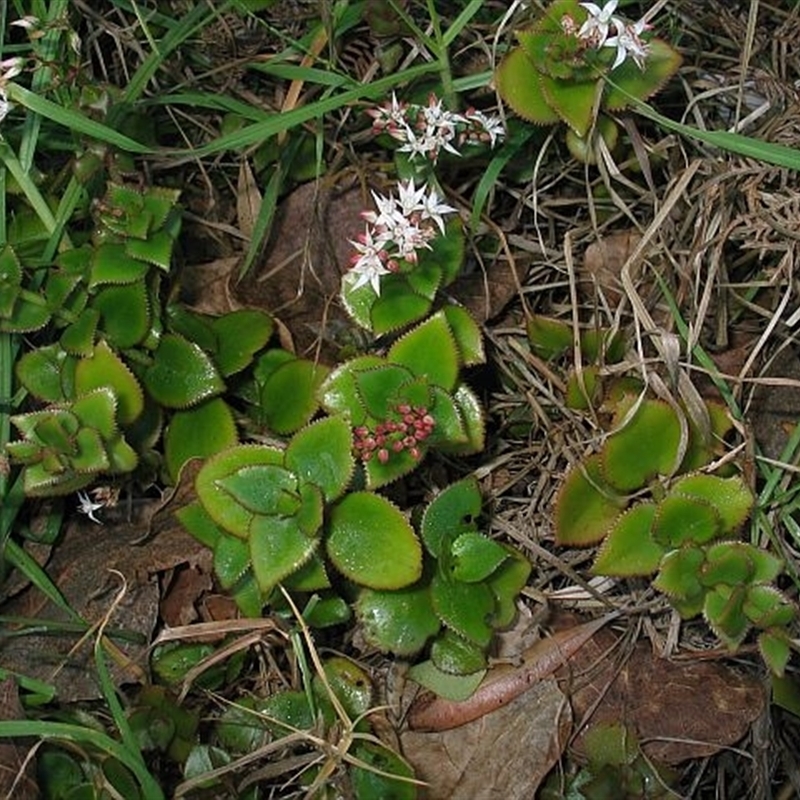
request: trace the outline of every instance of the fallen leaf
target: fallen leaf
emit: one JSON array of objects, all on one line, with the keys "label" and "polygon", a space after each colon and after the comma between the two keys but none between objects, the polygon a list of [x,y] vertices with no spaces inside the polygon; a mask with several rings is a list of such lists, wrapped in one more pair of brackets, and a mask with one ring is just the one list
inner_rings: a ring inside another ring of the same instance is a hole
[{"label": "fallen leaf", "polygon": [[[641,236],[636,230],[632,230],[617,232],[602,238],[588,246],[584,254],[582,283],[590,281],[602,290],[612,307],[618,303],[623,293],[620,277],[622,268],[629,257],[641,240]],[[585,285],[582,290],[587,291]]]},{"label": "fallen leaf", "polygon": [[413,730],[426,731],[443,731],[463,725],[503,707],[564,665],[602,626],[619,615],[612,613],[598,619],[562,630],[538,641],[523,653],[521,666],[502,665],[492,669],[472,696],[463,701],[448,700],[426,691],[412,704],[407,717],[409,727]]},{"label": "fallen leaf", "polygon": [[[211,552],[190,536],[170,514],[152,511],[163,507],[162,501],[150,501],[137,505],[138,517],[130,522],[101,525],[82,519],[72,521],[66,527],[64,536],[46,567],[46,571],[73,609],[90,624],[96,624],[107,616],[121,583],[112,573],[118,572],[126,581],[125,594],[110,618],[107,631],[125,631],[129,638],[108,637],[115,661],[109,664],[116,685],[142,680],[150,638],[158,617],[160,593],[158,574],[187,563],[207,573],[211,572]],[[0,643],[0,661],[3,667],[53,684],[62,703],[100,697],[95,671],[93,648],[95,637],[91,635],[79,644],[80,634],[53,633],[49,635],[28,635],[4,638]],[[39,620],[42,624],[68,621],[68,616],[32,586],[2,606],[2,614]],[[143,541],[142,534],[150,526],[149,538]]]},{"label": "fallen leaf", "polygon": [[[592,673],[591,682],[570,694],[574,717],[582,723],[581,731],[603,722],[622,722],[631,727],[638,737],[647,756],[660,763],[674,764],[690,759],[707,757],[740,740],[763,711],[765,704],[764,688],[758,679],[719,662],[702,661],[684,662],[657,657],[648,642],[639,641],[617,675],[613,655],[616,638],[610,631],[601,631],[577,653],[570,663],[569,672],[560,670],[564,691],[573,683],[582,684],[581,674]],[[576,751],[583,753],[583,740],[580,732],[572,744]]]},{"label": "fallen leaf", "polygon": [[[15,798],[15,800],[28,800],[38,798],[39,794],[35,777],[35,759],[27,760],[29,747],[34,745],[34,740],[7,739],[0,739],[0,798]],[[24,720],[26,716],[18,697],[18,687],[13,679],[8,678],[0,683],[0,720]]]},{"label": "fallen leaf", "polygon": [[176,568],[162,599],[160,606],[160,614],[163,621],[167,626],[174,627],[187,625],[199,618],[197,603],[204,594],[211,590],[213,582],[210,573],[189,565],[183,565]]},{"label": "fallen leaf", "polygon": [[431,733],[405,730],[400,736],[403,753],[413,766],[417,777],[429,785],[419,792],[421,800],[531,800],[541,782],[558,761],[566,745],[571,727],[571,716],[569,706],[554,679],[544,679],[504,707],[453,730]]}]

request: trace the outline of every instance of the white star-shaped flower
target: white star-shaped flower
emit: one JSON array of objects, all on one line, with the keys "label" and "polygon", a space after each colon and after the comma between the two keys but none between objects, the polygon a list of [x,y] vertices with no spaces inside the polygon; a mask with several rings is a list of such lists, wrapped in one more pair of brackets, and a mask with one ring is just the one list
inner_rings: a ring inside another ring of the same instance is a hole
[{"label": "white star-shaped flower", "polygon": [[622,21],[612,16],[618,4],[618,0],[610,0],[601,8],[593,2],[583,2],[579,4],[589,15],[578,31],[577,35],[581,39],[587,41],[594,47],[600,48],[606,41],[612,26],[619,30],[623,25]]},{"label": "white star-shaped flower", "polygon": [[102,521],[95,516],[95,512],[104,507],[105,503],[93,501],[88,494],[80,490],[77,494],[79,502],[78,512],[84,514],[92,521],[98,524],[103,524]]},{"label": "white star-shaped flower", "polygon": [[348,275],[356,277],[350,279],[352,283],[351,289],[355,290],[369,283],[376,295],[380,295],[380,277],[391,272],[386,266],[387,255],[384,249],[385,242],[380,239],[376,240],[371,229],[367,228],[364,234],[356,241],[351,240],[351,243],[357,251]]},{"label": "white star-shaped flower", "polygon": [[611,70],[615,69],[623,63],[628,56],[632,57],[634,61],[642,71],[645,67],[645,60],[649,52],[648,44],[640,39],[641,35],[649,27],[643,19],[638,22],[619,28],[616,36],[610,37],[605,41],[605,47],[615,47],[617,51]]}]

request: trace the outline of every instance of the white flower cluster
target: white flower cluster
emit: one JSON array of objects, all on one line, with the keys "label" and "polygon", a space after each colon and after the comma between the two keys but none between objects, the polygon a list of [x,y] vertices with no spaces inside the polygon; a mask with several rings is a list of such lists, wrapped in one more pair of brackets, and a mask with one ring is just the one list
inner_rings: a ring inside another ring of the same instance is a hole
[{"label": "white flower cluster", "polygon": [[393,93],[391,100],[383,106],[367,111],[373,119],[373,130],[376,134],[385,132],[402,143],[399,151],[408,152],[412,160],[419,154],[435,162],[442,150],[461,156],[459,147],[465,144],[489,144],[492,148],[504,137],[505,131],[501,119],[473,108],[468,109],[462,115],[443,109],[442,100],[431,93],[428,105],[400,103]]},{"label": "white flower cluster", "polygon": [[[602,8],[591,2],[583,2],[578,4],[587,11],[588,17],[575,34],[592,48],[609,47],[616,48],[617,52],[611,69],[616,69],[630,56],[642,71],[648,52],[648,44],[641,39],[641,35],[650,27],[643,19],[633,23],[629,23],[614,15],[619,0],[609,0]],[[613,31],[614,35],[609,35]]]},{"label": "white flower cluster", "polygon": [[367,224],[365,232],[355,241],[350,240],[356,251],[352,258],[349,272],[350,288],[354,290],[369,283],[376,294],[380,294],[380,276],[399,271],[401,259],[415,265],[420,249],[430,249],[430,240],[445,232],[444,214],[454,213],[456,209],[446,204],[433,187],[429,190],[426,184],[417,189],[412,179],[406,184],[398,183],[398,197],[390,193],[388,197],[372,192],[377,211],[368,211],[361,213]]}]

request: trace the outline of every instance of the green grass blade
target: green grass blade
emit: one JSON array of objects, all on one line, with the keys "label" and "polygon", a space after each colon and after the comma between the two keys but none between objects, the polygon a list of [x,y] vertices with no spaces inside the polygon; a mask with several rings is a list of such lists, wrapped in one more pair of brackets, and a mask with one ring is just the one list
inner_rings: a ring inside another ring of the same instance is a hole
[{"label": "green grass blade", "polygon": [[151,154],[153,150],[108,126],[86,117],[79,113],[61,106],[24,88],[17,84],[9,83],[6,88],[7,94],[9,99],[42,116],[77,133],[105,142],[125,151],[140,154]]},{"label": "green grass blade", "polygon": [[800,150],[786,146],[758,140],[741,134],[724,131],[707,131],[677,122],[660,114],[646,103],[631,98],[631,103],[637,112],[667,129],[724,150],[771,164],[800,171]]},{"label": "green grass blade", "polygon": [[125,747],[104,733],[90,728],[68,723],[27,720],[0,720],[0,738],[34,737],[43,739],[72,742],[81,745],[88,745],[115,758],[128,767],[138,780],[146,800],[164,800],[163,792],[143,763],[138,750],[135,756]]},{"label": "green grass blade", "polygon": [[[31,206],[40,218],[48,233],[53,234],[57,227],[54,215],[27,170],[25,170],[13,150],[4,140],[0,137],[0,159],[16,181]],[[11,93],[11,86],[9,86],[9,96]]]},{"label": "green grass blade", "polygon": [[483,0],[471,0],[454,21],[442,37],[442,43],[447,47],[450,45],[469,23],[472,18],[483,5]]},{"label": "green grass blade", "polygon": [[390,75],[369,84],[365,84],[320,100],[307,106],[301,106],[285,113],[276,114],[268,119],[248,126],[240,130],[223,136],[203,146],[196,148],[174,151],[175,155],[190,155],[194,157],[203,157],[230,150],[238,150],[262,142],[275,135],[360,100],[384,97],[389,90],[400,84],[437,71],[439,64],[429,63],[416,66],[395,75]]}]

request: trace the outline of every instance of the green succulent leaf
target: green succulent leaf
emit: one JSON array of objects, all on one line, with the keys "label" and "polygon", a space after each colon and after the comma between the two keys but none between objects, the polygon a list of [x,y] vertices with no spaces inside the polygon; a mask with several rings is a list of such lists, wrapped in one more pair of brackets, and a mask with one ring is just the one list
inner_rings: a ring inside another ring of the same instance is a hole
[{"label": "green succulent leaf", "polygon": [[323,382],[318,393],[323,408],[330,414],[344,414],[348,416],[353,426],[363,425],[366,420],[367,414],[365,405],[358,388],[356,377],[362,370],[378,368],[385,365],[385,361],[377,356],[364,356],[345,362],[331,372]]},{"label": "green succulent leaf", "polygon": [[500,544],[477,532],[468,531],[459,535],[452,543],[449,564],[451,576],[456,580],[471,583],[486,580],[508,557],[508,551]]},{"label": "green succulent leaf", "polygon": [[99,341],[95,347],[92,355],[79,360],[75,367],[74,382],[76,394],[85,394],[102,387],[110,387],[117,399],[117,411],[120,424],[127,425],[131,423],[142,413],[144,406],[144,397],[140,385],[130,370],[105,341]]},{"label": "green succulent leaf", "polygon": [[300,500],[297,476],[282,466],[266,464],[255,464],[249,466],[245,466],[227,475],[220,477],[216,482],[217,487],[228,493],[235,502],[257,515],[293,516],[300,509]]},{"label": "green succulent leaf", "polygon": [[430,311],[432,303],[428,298],[413,291],[404,275],[389,275],[383,281],[380,296],[376,298],[370,310],[370,323],[368,327],[377,335],[382,335],[402,328],[427,316]]},{"label": "green succulent leaf", "polygon": [[703,609],[704,618],[714,632],[731,651],[735,650],[742,642],[751,626],[750,622],[744,612],[744,604],[747,593],[743,587],[731,587],[720,585],[706,593]]},{"label": "green succulent leaf", "polygon": [[486,671],[482,670],[468,675],[456,675],[440,670],[430,659],[413,665],[407,675],[421,686],[446,699],[456,702],[460,702],[466,700],[473,695],[485,677]]},{"label": "green succulent leaf", "polygon": [[[314,593],[302,611],[302,617],[309,626],[320,629],[344,624],[350,622],[352,618],[352,611],[346,600],[330,592],[326,592],[323,596]],[[285,587],[293,576],[289,576],[284,581]]]},{"label": "green succulent leaf", "polygon": [[213,398],[191,409],[174,412],[164,435],[164,447],[165,465],[172,480],[176,481],[183,465],[192,458],[207,458],[238,443],[237,429],[231,409],[221,398]]},{"label": "green succulent leaf", "polygon": [[446,630],[435,639],[431,647],[431,660],[437,668],[447,673],[462,675],[470,674],[487,669],[486,653],[481,647],[467,640],[450,630]]},{"label": "green succulent leaf", "polygon": [[550,104],[543,90],[542,75],[538,72],[524,50],[520,47],[513,49],[504,57],[495,73],[495,81],[498,92],[504,101],[522,118],[536,125],[552,125],[561,121],[560,116]]},{"label": "green succulent leaf", "polygon": [[576,369],[570,369],[567,378],[565,397],[565,402],[568,408],[579,410],[588,410],[596,406],[601,394],[600,372],[598,367],[594,365],[584,366],[580,371]]},{"label": "green succulent leaf", "polygon": [[94,337],[100,317],[99,312],[93,308],[86,308],[76,320],[64,329],[59,340],[62,347],[68,354],[83,356],[91,354],[94,346]]},{"label": "green succulent leaf", "polygon": [[654,541],[666,548],[676,548],[687,542],[698,544],[705,544],[721,534],[721,520],[716,508],[705,500],[672,492],[659,503],[652,533]]},{"label": "green succulent leaf", "polygon": [[294,359],[278,367],[269,377],[263,386],[262,397],[262,409],[271,430],[280,435],[285,435],[298,430],[308,423],[316,412],[319,405],[317,393],[328,372],[327,368],[305,359]]},{"label": "green succulent leaf", "polygon": [[248,542],[240,538],[221,532],[213,548],[214,554],[213,562],[215,573],[223,589],[230,590],[245,574],[251,566],[250,548]]},{"label": "green succulent leaf", "polygon": [[222,375],[226,377],[242,370],[252,362],[254,355],[266,345],[274,331],[274,323],[271,317],[264,312],[253,309],[242,309],[227,313],[213,320],[210,327],[217,338],[218,346],[214,354],[215,361]]},{"label": "green succulent leaf", "polygon": [[390,417],[398,400],[401,389],[404,385],[413,382],[414,376],[408,369],[399,365],[385,364],[379,367],[357,371],[354,376],[356,385],[364,406],[371,417],[376,420],[384,420]]},{"label": "green succulent leaf", "polygon": [[795,609],[787,600],[785,596],[775,587],[758,584],[749,587],[743,606],[744,613],[751,622],[760,629],[783,628],[789,625],[795,617]]},{"label": "green succulent leaf", "polygon": [[483,648],[487,648],[494,633],[488,621],[494,612],[495,604],[493,593],[485,583],[466,583],[451,579],[441,573],[433,577],[431,585],[431,596],[435,612],[446,626],[471,642]]},{"label": "green succulent leaf", "polygon": [[36,302],[23,296],[18,296],[8,317],[0,316],[0,332],[19,333],[28,333],[40,330],[50,321],[51,312],[44,302]]},{"label": "green succulent leaf", "polygon": [[200,502],[193,501],[175,511],[175,515],[181,524],[202,544],[213,551],[221,539],[226,535],[222,528],[213,520]]},{"label": "green succulent leaf", "polygon": [[602,452],[604,478],[610,485],[623,492],[639,489],[657,475],[670,475],[677,468],[682,434],[681,423],[675,411],[667,402],[645,398],[624,426],[608,437]]},{"label": "green succulent leaf", "polygon": [[610,110],[617,110],[627,107],[631,102],[631,98],[645,100],[660,90],[672,75],[676,73],[683,59],[678,52],[665,42],[659,39],[651,39],[648,43],[648,53],[645,63],[645,69],[641,70],[631,59],[627,59],[618,67],[610,73],[602,106]]},{"label": "green succulent leaf", "polygon": [[390,349],[387,357],[390,362],[407,367],[414,375],[426,377],[429,382],[449,390],[455,389],[459,371],[459,350],[444,312],[437,313],[397,340]]},{"label": "green succulent leaf", "polygon": [[584,81],[575,81],[574,78],[560,79],[546,75],[540,75],[541,91],[548,105],[581,138],[586,138],[594,120],[594,108],[597,96],[601,90],[600,85],[596,80]]},{"label": "green succulent leaf", "polygon": [[345,577],[362,586],[377,589],[397,589],[414,583],[421,576],[421,546],[411,526],[401,512],[385,498],[368,492],[350,492],[332,508],[327,528],[327,552],[333,564]]},{"label": "green succulent leaf", "polygon": [[99,313],[100,317],[99,327],[112,345],[120,349],[130,348],[142,342],[149,332],[151,323],[150,301],[144,280],[123,286],[110,286],[102,288],[92,300],[92,309]]},{"label": "green succulent leaf", "polygon": [[687,545],[680,549],[670,551],[663,557],[658,574],[651,585],[671,598],[690,601],[702,596],[705,592],[705,588],[701,584],[699,578],[705,556],[703,550],[698,547]]},{"label": "green succulent leaf", "polygon": [[174,244],[174,238],[169,231],[161,230],[152,234],[146,239],[126,239],[125,244],[125,251],[128,256],[148,265],[156,266],[165,272],[169,270],[171,262]]},{"label": "green succulent leaf", "polygon": [[472,366],[485,363],[486,359],[482,331],[468,310],[460,306],[452,304],[444,307],[443,312],[459,351],[459,357],[460,363],[466,366]]},{"label": "green succulent leaf", "polygon": [[65,400],[65,396],[62,384],[62,371],[68,358],[66,352],[56,344],[29,351],[23,355],[16,363],[16,374],[19,381],[35,398],[46,402],[59,402]]},{"label": "green succulent leaf", "polygon": [[425,509],[420,526],[421,538],[426,549],[434,558],[439,559],[449,551],[453,541],[464,532],[473,531],[477,528],[477,519],[481,512],[482,498],[477,479],[469,477],[450,485],[439,493]]},{"label": "green succulent leaf", "polygon": [[665,549],[651,537],[651,530],[657,515],[657,509],[654,503],[642,502],[635,505],[622,514],[612,526],[599,552],[592,569],[596,575],[625,576],[650,575],[657,570]]},{"label": "green succulent leaf", "polygon": [[[340,294],[343,306],[350,317],[357,325],[366,330],[372,330],[372,319],[371,312],[378,296],[375,293],[370,284],[365,284],[354,290],[352,280],[346,276],[343,280]],[[424,304],[429,303],[424,298],[420,298]]]},{"label": "green succulent leaf", "polygon": [[149,393],[163,407],[180,409],[190,407],[222,392],[225,386],[209,356],[197,345],[176,334],[166,334],[161,339],[153,355],[153,362],[144,372],[143,381]]},{"label": "green succulent leaf", "polygon": [[268,447],[257,445],[240,445],[221,452],[212,457],[203,465],[195,479],[195,488],[200,501],[215,523],[227,531],[241,538],[248,538],[250,524],[255,515],[250,509],[232,501],[231,496],[218,482],[242,469],[262,465],[283,467],[283,451]]},{"label": "green succulent leaf", "polygon": [[758,647],[764,661],[772,673],[779,678],[783,678],[791,653],[791,648],[789,638],[784,630],[765,631],[758,635]]},{"label": "green succulent leaf", "polygon": [[485,446],[485,436],[486,432],[484,411],[481,403],[477,396],[467,385],[462,383],[457,388],[453,395],[456,406],[460,414],[466,436],[466,442],[447,442],[445,448],[448,452],[460,455],[469,455],[481,452]]},{"label": "green succulent leaf", "polygon": [[136,282],[144,278],[148,271],[148,264],[127,254],[125,244],[107,242],[96,247],[93,252],[91,260],[91,270],[89,284],[89,289],[106,284],[126,284]]},{"label": "green succulent leaf", "polygon": [[414,457],[409,450],[405,450],[398,453],[390,452],[388,460],[384,462],[372,456],[363,464],[367,488],[373,490],[389,484],[416,469],[425,457],[427,449],[423,446],[419,446],[419,457]]},{"label": "green succulent leaf", "polygon": [[670,494],[693,497],[711,504],[719,514],[722,534],[732,533],[738,529],[748,517],[754,502],[753,494],[739,475],[727,478],[701,473],[682,476],[671,487]]},{"label": "green succulent leaf", "polygon": [[309,560],[319,544],[319,538],[306,536],[293,517],[256,516],[251,521],[249,533],[249,548],[254,575],[263,594],[269,593],[279,582],[299,569]]},{"label": "green succulent leaf", "polygon": [[439,631],[442,623],[433,611],[429,586],[416,584],[397,590],[384,590],[362,589],[356,602],[355,610],[365,640],[383,652],[390,652],[402,657],[412,656],[421,651],[429,639]]},{"label": "green succulent leaf", "polygon": [[744,542],[720,542],[706,548],[706,562],[703,568],[702,580],[707,586],[723,583],[733,586],[743,582],[758,583],[769,583],[776,579],[783,569],[782,560],[760,548]]},{"label": "green succulent leaf", "polygon": [[490,621],[493,628],[502,629],[509,627],[517,616],[517,599],[521,591],[526,584],[532,569],[531,564],[524,555],[512,547],[506,546],[508,557],[492,574],[486,582],[495,597],[495,610]]},{"label": "green succulent leaf", "polygon": [[345,491],[352,477],[355,465],[352,455],[352,432],[347,420],[342,416],[332,416],[314,423],[295,434],[286,449],[285,463],[302,481],[312,483],[321,490],[327,502],[331,502],[339,498]]},{"label": "green succulent leaf", "polygon": [[603,480],[600,455],[587,458],[583,464],[572,469],[568,474],[556,495],[555,508],[555,535],[557,544],[564,546],[587,546],[597,543],[603,538],[626,504],[625,499],[619,496]]}]

